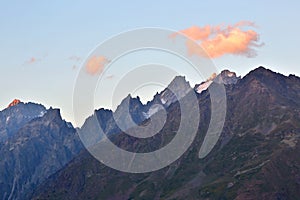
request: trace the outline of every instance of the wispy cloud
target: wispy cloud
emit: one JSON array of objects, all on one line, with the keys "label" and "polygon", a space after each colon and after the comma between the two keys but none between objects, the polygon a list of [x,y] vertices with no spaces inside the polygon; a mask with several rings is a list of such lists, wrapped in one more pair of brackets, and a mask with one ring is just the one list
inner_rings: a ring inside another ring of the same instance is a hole
[{"label": "wispy cloud", "polygon": [[[233,25],[226,26],[222,25],[215,26],[207,25],[203,27],[193,26],[189,28],[179,31],[179,33],[174,34],[170,37],[175,37],[179,34],[183,34],[190,38],[198,43],[196,46],[195,43],[191,41],[187,41],[186,46],[187,44],[188,51],[190,55],[197,54],[195,55],[207,56],[211,58],[215,58],[220,57],[227,54],[240,55],[252,57],[257,55],[255,47],[256,48],[264,45],[259,43],[259,35],[256,31],[252,30],[243,30],[248,28],[255,28],[256,26],[253,22],[245,21],[241,21]],[[205,54],[198,46],[199,45],[205,50]]]},{"label": "wispy cloud", "polygon": [[33,64],[38,62],[42,60],[40,58],[32,57],[30,58],[26,61],[25,62],[24,64]]},{"label": "wispy cloud", "polygon": [[103,71],[106,64],[109,63],[109,60],[103,56],[94,56],[90,58],[87,62],[85,66],[86,71],[91,75],[95,75],[99,73],[103,73],[101,72]]},{"label": "wispy cloud", "polygon": [[41,57],[39,57],[33,56],[29,58],[29,59],[24,62],[24,65],[28,65],[33,64],[40,62],[45,59],[48,55],[48,53],[45,54]]}]

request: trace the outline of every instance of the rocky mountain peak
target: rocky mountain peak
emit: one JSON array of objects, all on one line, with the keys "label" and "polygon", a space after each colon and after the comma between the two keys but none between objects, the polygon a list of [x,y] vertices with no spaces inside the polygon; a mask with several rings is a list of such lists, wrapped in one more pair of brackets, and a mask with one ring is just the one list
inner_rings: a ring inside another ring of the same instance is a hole
[{"label": "rocky mountain peak", "polygon": [[[72,126],[61,119],[59,109],[52,109],[46,110],[42,105],[31,103],[22,103],[18,105],[0,112],[0,152],[1,156],[0,165],[0,199],[32,199],[25,195],[30,195],[35,187],[70,161],[82,148],[80,141],[75,130]],[[2,122],[6,120],[7,124]],[[3,142],[1,144],[1,138]]]},{"label": "rocky mountain peak", "polygon": [[55,120],[53,119],[62,120],[61,113],[60,114],[60,109],[53,108],[51,107],[47,112],[45,115],[45,119],[46,118],[50,120]]},{"label": "rocky mountain peak", "polygon": [[283,74],[277,73],[265,68],[261,66],[249,72],[245,77],[247,80],[250,76],[250,78],[256,77],[255,78],[259,79],[263,79],[262,80],[266,78],[277,79],[281,79],[285,77]]},{"label": "rocky mountain peak", "polygon": [[226,85],[236,84],[238,80],[242,79],[241,78],[240,76],[238,77],[237,77],[235,72],[232,72],[228,70],[224,70],[213,80],[218,83],[222,83]]},{"label": "rocky mountain peak", "polygon": [[241,79],[240,75],[238,78],[235,72],[232,72],[228,70],[224,70],[219,74],[213,73],[208,79],[200,84],[195,86],[195,88],[196,92],[200,93],[203,91],[207,90],[210,85],[214,82],[221,84],[228,85],[235,84]]},{"label": "rocky mountain peak", "polygon": [[33,119],[40,117],[41,117],[47,112],[46,108],[42,105],[33,103],[24,103],[18,100],[14,100],[10,105],[9,107],[1,111],[0,112],[0,142],[5,141],[14,135],[20,128]]},{"label": "rocky mountain peak", "polygon": [[184,76],[176,76],[170,83],[168,86],[168,88],[172,89],[176,89],[175,88],[177,89],[188,88],[186,87],[190,88],[189,82],[187,81],[186,80]]},{"label": "rocky mountain peak", "polygon": [[171,82],[165,90],[160,94],[160,98],[161,102],[167,106],[171,105],[170,104],[175,102],[183,97],[189,92],[191,88],[189,82],[187,81],[186,80],[184,76],[176,76]]},{"label": "rocky mountain peak", "polygon": [[7,107],[8,108],[16,105],[22,102],[18,99],[14,99]]}]

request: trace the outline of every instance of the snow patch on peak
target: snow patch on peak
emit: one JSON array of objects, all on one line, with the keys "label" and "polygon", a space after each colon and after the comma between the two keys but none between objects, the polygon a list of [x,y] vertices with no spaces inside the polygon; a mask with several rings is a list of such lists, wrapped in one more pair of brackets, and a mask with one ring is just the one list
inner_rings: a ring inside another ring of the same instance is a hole
[{"label": "snow patch on peak", "polygon": [[6,124],[9,122],[10,118],[10,117],[9,115],[6,119]]},{"label": "snow patch on peak", "polygon": [[208,88],[212,83],[214,81],[210,80],[208,81],[207,81],[201,84],[196,88],[196,92],[199,93],[199,94],[208,89]]},{"label": "snow patch on peak", "polygon": [[213,73],[206,81],[202,83],[195,89],[198,94],[199,92],[199,94],[208,89],[208,87],[212,84],[213,80],[217,77],[217,74],[215,73]]},{"label": "snow patch on peak", "polygon": [[237,77],[235,72],[232,72],[228,70],[224,70],[219,74],[213,73],[206,81],[195,87],[195,91],[198,93],[202,93],[203,91],[207,90],[210,85],[214,82],[221,84],[228,85],[235,84],[241,79],[240,75],[239,77]]},{"label": "snow patch on peak", "polygon": [[143,112],[144,117],[147,119],[149,119],[152,115],[156,113],[160,110],[162,109],[162,107],[158,105],[155,105],[153,106],[149,109],[147,113]]},{"label": "snow patch on peak", "polygon": [[165,100],[162,98],[160,99],[162,104],[166,104],[166,100]]},{"label": "snow patch on peak", "polygon": [[213,80],[218,83],[222,83],[226,85],[236,84],[241,78],[240,76],[238,77],[237,77],[235,72],[232,72],[228,70],[224,70]]},{"label": "snow patch on peak", "polygon": [[41,111],[39,115],[37,116],[39,117],[43,117],[47,112],[48,111]]},{"label": "snow patch on peak", "polygon": [[228,77],[232,77],[235,76],[235,73],[231,72],[227,74]]}]

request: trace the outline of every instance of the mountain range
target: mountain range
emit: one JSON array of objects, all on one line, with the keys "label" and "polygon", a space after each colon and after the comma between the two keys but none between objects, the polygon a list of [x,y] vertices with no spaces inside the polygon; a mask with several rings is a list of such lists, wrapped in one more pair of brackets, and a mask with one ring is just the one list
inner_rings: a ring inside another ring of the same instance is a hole
[{"label": "mountain range", "polygon": [[[94,114],[86,120],[83,126],[75,129],[71,124],[63,120],[58,109],[47,109],[40,104],[16,102],[0,112],[0,198],[5,199],[143,199],[297,199],[300,195],[300,146],[299,142],[300,122],[300,78],[294,75],[285,76],[260,66],[242,78],[227,69],[192,88],[183,76],[175,77],[166,89],[154,96],[153,100],[144,105],[138,98],[133,98],[129,95],[123,100],[115,112],[104,109],[95,110]],[[85,141],[85,145],[94,145],[103,140],[97,133],[98,124],[110,140],[119,147],[125,150],[135,152],[150,152],[165,146],[174,138],[181,121],[180,98],[191,109],[198,107],[200,119],[197,134],[191,145],[180,158],[168,166],[153,172],[137,174],[121,172],[106,166],[93,157],[83,146],[78,134],[95,133],[89,140]],[[224,84],[227,102],[225,123],[220,137],[211,152],[204,158],[199,159],[199,151],[210,123],[212,104],[209,88]],[[138,138],[127,135],[123,130],[129,130],[133,128],[129,119],[142,126],[150,122],[162,110],[166,110],[166,122],[157,135],[147,138]],[[188,93],[193,92],[197,98],[197,104],[189,104]],[[129,107],[129,117],[125,112]],[[121,122],[122,130],[116,120]]]}]

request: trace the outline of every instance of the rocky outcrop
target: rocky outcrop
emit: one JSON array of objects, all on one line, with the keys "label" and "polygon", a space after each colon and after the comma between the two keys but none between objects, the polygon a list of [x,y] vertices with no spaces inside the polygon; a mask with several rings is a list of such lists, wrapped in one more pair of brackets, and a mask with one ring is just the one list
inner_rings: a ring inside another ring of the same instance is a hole
[{"label": "rocky outcrop", "polygon": [[216,73],[213,73],[206,81],[201,83],[201,84],[195,86],[195,88],[194,88],[197,93],[201,93],[204,91],[206,91],[213,82],[220,84],[229,85],[235,84],[241,79],[240,75],[239,77],[237,77],[235,72],[231,72],[228,70],[223,70],[220,74],[216,75]]},{"label": "rocky outcrop", "polygon": [[6,107],[8,108],[16,105],[20,103],[21,103],[21,101],[17,99],[15,99]]},{"label": "rocky outcrop", "polygon": [[36,118],[41,117],[47,112],[46,108],[42,105],[33,103],[26,103],[20,102],[11,106],[10,106],[2,111],[0,111],[0,143],[5,141],[10,138],[22,127],[27,123]]},{"label": "rocky outcrop", "polygon": [[[68,125],[68,123],[61,118],[59,109],[49,109],[43,116],[35,118],[26,123],[19,128],[14,135],[9,138],[4,144],[0,146],[0,199],[29,199],[28,195],[30,195],[34,189],[51,175],[61,168],[77,155],[82,148],[80,141],[76,134],[76,130]],[[32,106],[32,104],[24,104],[20,106]],[[8,108],[10,109],[20,105],[21,104]],[[12,117],[11,120],[18,119]]]}]

